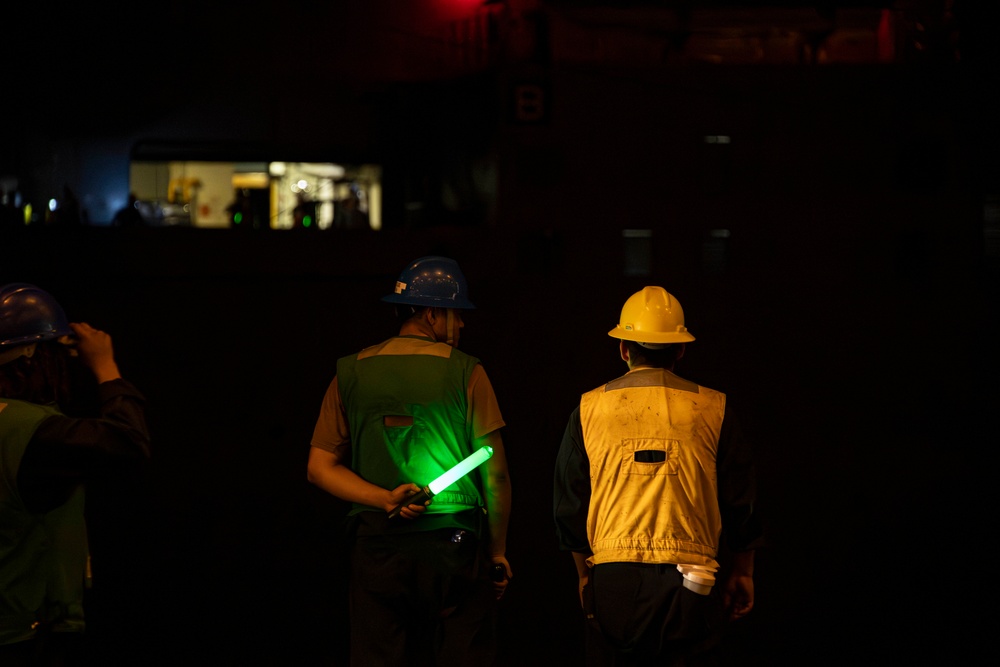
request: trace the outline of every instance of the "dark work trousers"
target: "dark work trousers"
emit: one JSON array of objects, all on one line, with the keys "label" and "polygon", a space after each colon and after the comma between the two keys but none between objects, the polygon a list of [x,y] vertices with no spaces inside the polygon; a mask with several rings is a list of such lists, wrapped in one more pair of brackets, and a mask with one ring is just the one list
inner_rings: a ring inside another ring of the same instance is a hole
[{"label": "dark work trousers", "polygon": [[473,533],[449,528],[415,533],[356,535],[351,556],[350,605],[351,627],[351,666],[356,667],[387,667],[392,666],[423,667],[486,667],[495,664],[497,651],[496,602],[488,572],[489,561],[480,552],[480,545]]},{"label": "dark work trousers", "polygon": [[79,667],[85,664],[83,651],[84,643],[83,633],[79,632],[51,633],[42,631],[33,639],[10,644],[0,645],[0,667]]},{"label": "dark work trousers", "polygon": [[714,657],[724,620],[719,583],[707,597],[683,587],[681,574],[674,564],[603,563],[594,567],[591,574],[589,590],[583,591],[589,617],[586,638],[587,667],[645,667],[660,666],[683,667],[708,667],[715,664]]}]

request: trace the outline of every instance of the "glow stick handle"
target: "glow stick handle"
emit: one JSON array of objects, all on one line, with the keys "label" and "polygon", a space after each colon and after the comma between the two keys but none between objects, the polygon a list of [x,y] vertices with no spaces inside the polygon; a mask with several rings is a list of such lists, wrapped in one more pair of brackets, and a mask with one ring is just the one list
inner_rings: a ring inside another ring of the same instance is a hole
[{"label": "glow stick handle", "polygon": [[389,512],[388,516],[390,519],[398,516],[403,508],[411,504],[423,504],[432,497],[432,495],[428,487],[425,487],[420,490],[412,494],[406,498]]}]

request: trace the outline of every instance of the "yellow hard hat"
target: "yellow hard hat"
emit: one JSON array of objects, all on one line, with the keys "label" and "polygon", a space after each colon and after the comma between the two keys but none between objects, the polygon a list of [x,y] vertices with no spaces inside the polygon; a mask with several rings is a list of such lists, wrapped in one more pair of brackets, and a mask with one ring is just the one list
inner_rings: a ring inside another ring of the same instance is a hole
[{"label": "yellow hard hat", "polygon": [[619,324],[609,332],[609,336],[620,339],[634,341],[651,347],[668,344],[690,342],[695,340],[684,325],[684,314],[680,303],[661,286],[648,286],[632,295],[623,305]]}]

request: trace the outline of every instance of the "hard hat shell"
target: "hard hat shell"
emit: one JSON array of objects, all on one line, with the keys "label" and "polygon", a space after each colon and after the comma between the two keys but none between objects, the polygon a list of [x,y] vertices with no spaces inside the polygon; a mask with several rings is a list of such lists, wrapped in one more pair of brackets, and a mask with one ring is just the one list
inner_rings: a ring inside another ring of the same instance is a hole
[{"label": "hard hat shell", "polygon": [[438,307],[460,309],[472,309],[476,307],[468,300],[466,280],[455,260],[440,256],[424,256],[413,261],[402,271],[396,283],[394,293],[381,297],[384,302],[422,307]]},{"label": "hard hat shell", "polygon": [[630,296],[622,308],[619,324],[608,333],[610,337],[642,343],[665,344],[690,342],[695,340],[684,325],[684,314],[680,303],[661,286],[648,286]]},{"label": "hard hat shell", "polygon": [[56,339],[73,333],[63,309],[49,293],[34,285],[26,283],[11,283],[0,288],[0,348]]}]

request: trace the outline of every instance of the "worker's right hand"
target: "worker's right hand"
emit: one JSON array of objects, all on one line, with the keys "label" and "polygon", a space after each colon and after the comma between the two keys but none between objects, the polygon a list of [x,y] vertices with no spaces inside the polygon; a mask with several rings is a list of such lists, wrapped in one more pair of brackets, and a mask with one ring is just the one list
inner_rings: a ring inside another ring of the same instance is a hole
[{"label": "worker's right hand", "polygon": [[[410,483],[403,484],[390,491],[389,501],[386,506],[386,511],[389,512],[411,495],[420,492],[422,488],[415,484]],[[410,504],[402,507],[399,513],[400,518],[413,519],[418,518],[425,510],[430,501],[429,499],[422,504]]]},{"label": "worker's right hand", "polygon": [[496,599],[500,600],[505,592],[509,583],[513,576],[511,567],[505,556],[501,554],[491,556],[492,565],[491,568],[491,578]]},{"label": "worker's right hand", "polygon": [[99,383],[122,377],[115,361],[111,337],[105,332],[97,329],[86,323],[69,323],[77,339],[74,346],[81,361],[93,372]]}]

